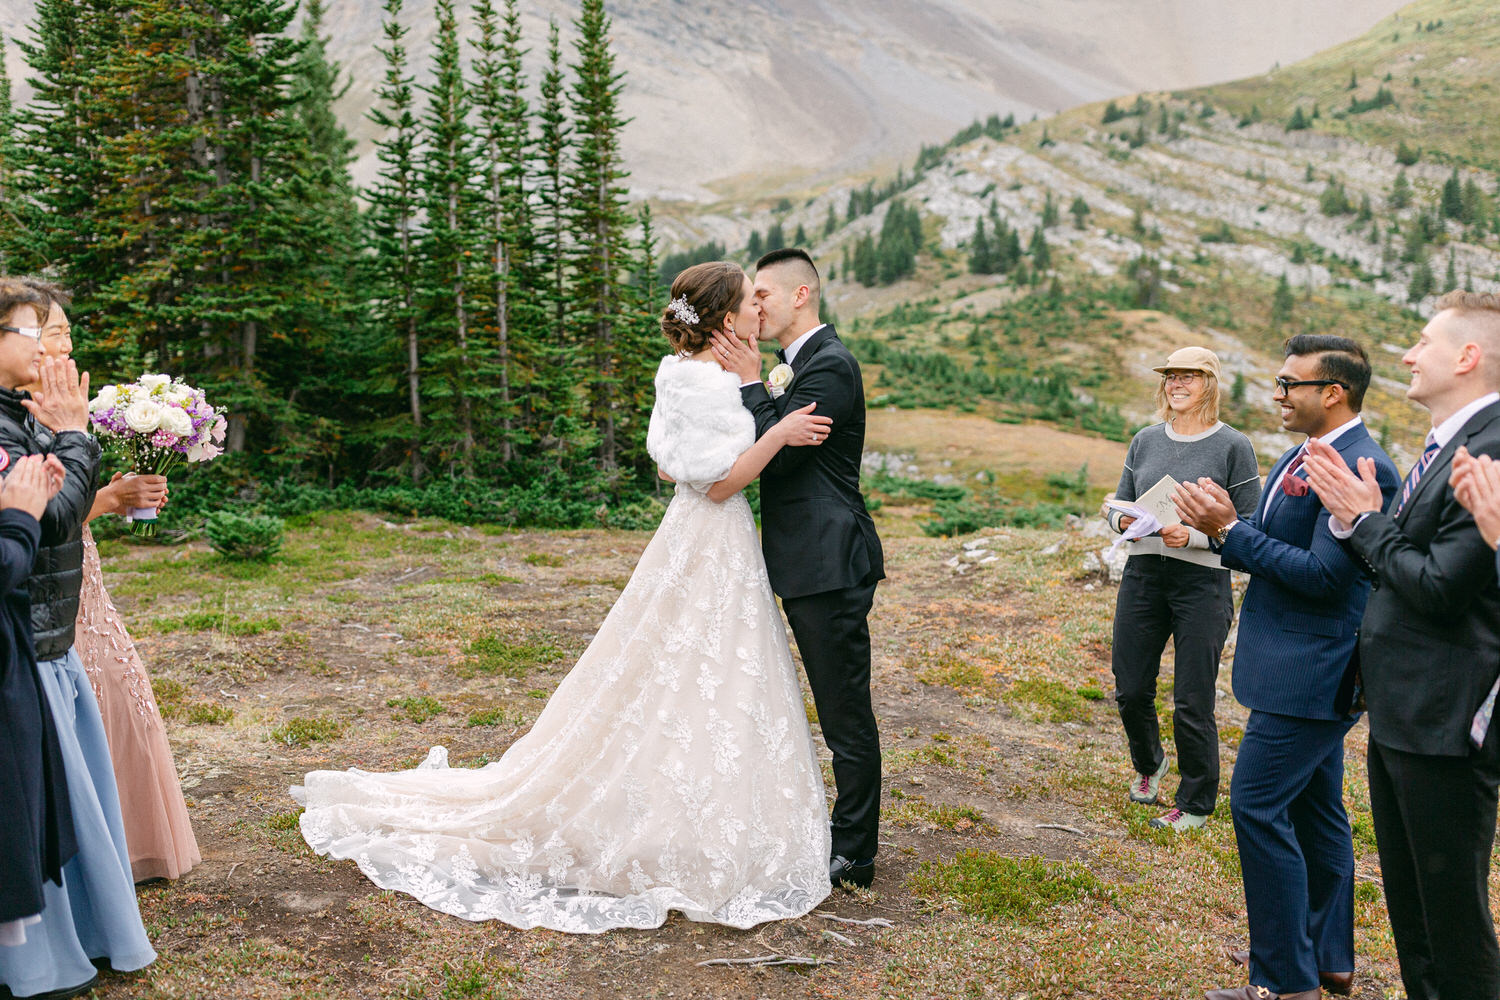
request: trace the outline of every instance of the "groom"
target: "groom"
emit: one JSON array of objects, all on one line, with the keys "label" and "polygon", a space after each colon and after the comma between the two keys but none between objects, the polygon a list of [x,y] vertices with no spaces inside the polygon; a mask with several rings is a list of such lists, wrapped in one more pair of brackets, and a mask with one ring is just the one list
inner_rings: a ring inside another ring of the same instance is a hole
[{"label": "groom", "polygon": [[816,413],[834,420],[828,438],[819,447],[783,448],[760,474],[763,550],[771,586],[782,601],[808,676],[821,728],[832,755],[837,796],[832,813],[831,882],[868,888],[873,880],[880,801],[881,754],[870,692],[871,653],[867,618],[878,581],[884,578],[881,544],[860,492],[859,477],[865,430],[865,404],[859,366],[830,325],[819,320],[820,279],[807,252],[789,248],[769,252],[758,261],[753,291],[764,315],[762,337],[779,342],[778,359],[794,372],[784,394],[774,400],[762,382],[758,357],[740,370],[742,401],[755,417],[758,437],[774,426],[784,413],[816,402]]}]

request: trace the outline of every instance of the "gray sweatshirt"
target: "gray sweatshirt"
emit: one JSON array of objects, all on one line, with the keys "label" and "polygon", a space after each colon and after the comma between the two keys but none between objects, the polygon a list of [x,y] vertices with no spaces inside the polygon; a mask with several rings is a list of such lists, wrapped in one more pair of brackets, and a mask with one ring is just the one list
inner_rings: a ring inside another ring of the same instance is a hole
[{"label": "gray sweatshirt", "polygon": [[[1169,476],[1180,482],[1207,477],[1226,489],[1241,519],[1254,515],[1261,493],[1258,464],[1251,441],[1242,433],[1220,422],[1204,432],[1189,436],[1178,434],[1165,423],[1151,425],[1138,432],[1130,443],[1115,498],[1130,502],[1151,489],[1163,476]],[[1130,543],[1130,555],[1162,555],[1207,566],[1220,566],[1219,555],[1209,550],[1207,536],[1193,529],[1188,548],[1168,548],[1159,536],[1150,536]],[[1119,517],[1111,516],[1110,525],[1118,531]]]}]

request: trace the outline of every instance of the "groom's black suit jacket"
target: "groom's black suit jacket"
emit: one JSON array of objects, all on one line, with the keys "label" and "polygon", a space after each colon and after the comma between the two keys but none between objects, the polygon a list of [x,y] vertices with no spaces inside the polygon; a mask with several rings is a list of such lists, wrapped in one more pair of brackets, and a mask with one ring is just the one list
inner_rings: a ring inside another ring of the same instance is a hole
[{"label": "groom's black suit jacket", "polygon": [[813,413],[833,419],[830,435],[821,445],[783,448],[766,466],[760,477],[763,551],[772,588],[784,600],[869,584],[884,578],[882,548],[858,485],[865,431],[865,402],[859,366],[831,325],[825,325],[800,348],[791,365],[795,376],[780,399],[774,399],[760,382],[742,388],[742,400],[755,419],[758,438],[777,423],[783,414],[816,401]]},{"label": "groom's black suit jacket", "polygon": [[1434,458],[1399,515],[1371,514],[1360,522],[1347,542],[1377,580],[1360,628],[1359,654],[1373,741],[1406,753],[1460,757],[1469,754],[1468,732],[1471,720],[1500,671],[1500,589],[1497,585],[1495,558],[1476,528],[1472,515],[1459,504],[1449,483],[1452,458],[1461,444],[1473,454],[1500,457],[1500,402],[1477,412]]}]

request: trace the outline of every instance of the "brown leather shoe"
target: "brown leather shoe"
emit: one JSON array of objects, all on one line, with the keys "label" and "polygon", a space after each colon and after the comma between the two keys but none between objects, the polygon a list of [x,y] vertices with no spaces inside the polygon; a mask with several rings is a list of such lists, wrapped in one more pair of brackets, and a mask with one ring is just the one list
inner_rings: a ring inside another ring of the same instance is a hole
[{"label": "brown leather shoe", "polygon": [[1277,994],[1263,987],[1248,985],[1237,988],[1205,991],[1205,1000],[1320,1000],[1321,991],[1316,989],[1287,994]]},{"label": "brown leather shoe", "polygon": [[[1335,972],[1319,971],[1320,986],[1328,992],[1343,996],[1351,996],[1354,972]],[[1224,954],[1232,963],[1248,968],[1249,962],[1249,950],[1235,949],[1226,943],[1222,948]]]}]

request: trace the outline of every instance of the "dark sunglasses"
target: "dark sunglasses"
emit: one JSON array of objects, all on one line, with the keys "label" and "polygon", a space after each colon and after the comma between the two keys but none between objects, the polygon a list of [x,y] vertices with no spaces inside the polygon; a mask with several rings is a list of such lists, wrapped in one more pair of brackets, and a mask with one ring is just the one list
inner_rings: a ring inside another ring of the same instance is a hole
[{"label": "dark sunglasses", "polygon": [[1313,380],[1290,380],[1283,377],[1275,377],[1274,382],[1276,387],[1284,394],[1288,393],[1291,389],[1302,386],[1322,386],[1337,385],[1349,392],[1349,386],[1338,380],[1321,379]]}]

